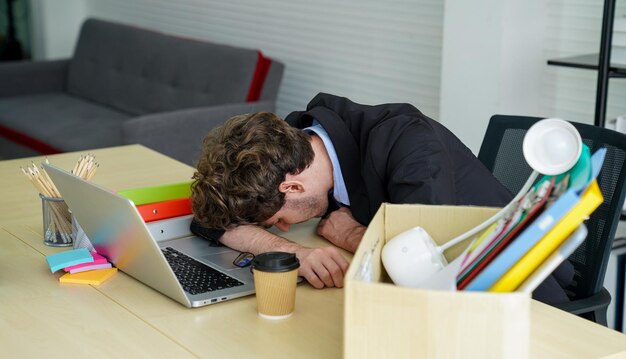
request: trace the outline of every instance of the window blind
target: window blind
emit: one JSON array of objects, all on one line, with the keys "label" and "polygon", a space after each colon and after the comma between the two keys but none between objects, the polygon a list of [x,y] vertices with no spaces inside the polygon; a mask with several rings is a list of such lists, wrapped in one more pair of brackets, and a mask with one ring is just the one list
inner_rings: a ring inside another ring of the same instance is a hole
[{"label": "window blind", "polygon": [[320,91],[348,97],[357,102],[372,104],[387,102],[410,102],[431,117],[438,117],[443,11],[443,2],[438,0],[319,0],[315,1],[295,0],[239,0],[227,1],[205,0],[110,0],[104,1],[90,0],[88,4],[89,15],[98,17],[158,29],[164,32],[262,50],[265,54],[284,63],[286,68],[277,103],[277,114],[284,116],[292,111],[304,109],[308,101]]}]

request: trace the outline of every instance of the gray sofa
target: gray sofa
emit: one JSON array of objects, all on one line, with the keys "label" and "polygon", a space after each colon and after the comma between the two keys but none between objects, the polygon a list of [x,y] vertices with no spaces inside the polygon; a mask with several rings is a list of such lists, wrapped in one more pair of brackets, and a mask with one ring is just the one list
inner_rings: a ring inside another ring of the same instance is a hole
[{"label": "gray sofa", "polygon": [[195,163],[201,147],[201,141],[207,131],[233,115],[258,111],[273,111],[284,67],[281,63],[263,56],[260,51],[235,47],[173,36],[141,28],[94,19],[89,19],[83,24],[73,58],[64,60],[31,62],[17,62],[0,64],[0,158],[12,158],[129,144],[140,143],[188,164]]}]

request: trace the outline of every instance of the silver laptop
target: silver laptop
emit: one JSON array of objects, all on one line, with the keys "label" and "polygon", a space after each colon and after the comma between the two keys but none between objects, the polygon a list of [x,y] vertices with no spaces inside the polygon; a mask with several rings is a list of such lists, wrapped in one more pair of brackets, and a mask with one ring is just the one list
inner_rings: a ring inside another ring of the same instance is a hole
[{"label": "silver laptop", "polygon": [[158,291],[188,307],[198,307],[252,294],[255,292],[251,273],[249,267],[239,267],[232,263],[241,253],[223,246],[219,247],[210,246],[207,240],[193,235],[189,229],[192,215],[147,223],[142,219],[133,202],[110,191],[73,175],[52,165],[43,163],[44,167],[98,253],[104,256],[120,270]]}]

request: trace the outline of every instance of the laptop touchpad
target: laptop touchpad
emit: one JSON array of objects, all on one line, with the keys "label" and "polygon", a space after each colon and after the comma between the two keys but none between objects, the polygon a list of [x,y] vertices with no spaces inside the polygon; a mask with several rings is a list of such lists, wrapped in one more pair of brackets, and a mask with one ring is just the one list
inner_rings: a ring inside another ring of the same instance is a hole
[{"label": "laptop touchpad", "polygon": [[201,258],[206,261],[211,265],[218,267],[223,270],[227,270],[240,269],[240,267],[235,266],[233,263],[239,253],[237,252],[227,252],[225,253],[221,253],[202,256]]}]

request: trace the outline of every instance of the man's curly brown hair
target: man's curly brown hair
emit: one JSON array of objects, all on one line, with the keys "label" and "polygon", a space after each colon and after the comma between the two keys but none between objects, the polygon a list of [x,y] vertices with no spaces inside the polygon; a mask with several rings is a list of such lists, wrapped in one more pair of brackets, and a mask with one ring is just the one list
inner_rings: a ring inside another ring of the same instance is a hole
[{"label": "man's curly brown hair", "polygon": [[246,224],[257,224],[270,218],[285,204],[285,195],[279,191],[279,184],[284,181],[287,174],[298,174],[308,167],[313,161],[314,154],[308,133],[293,127],[273,113],[260,112],[232,117],[221,126],[210,131],[203,141],[203,151],[193,177],[192,203],[195,219],[205,227],[217,229],[227,229],[233,225]]}]

